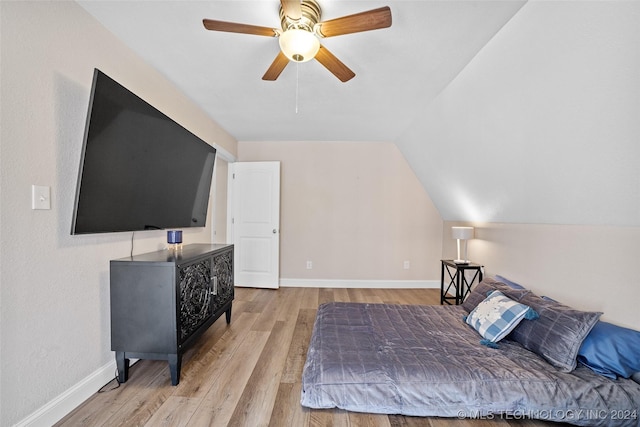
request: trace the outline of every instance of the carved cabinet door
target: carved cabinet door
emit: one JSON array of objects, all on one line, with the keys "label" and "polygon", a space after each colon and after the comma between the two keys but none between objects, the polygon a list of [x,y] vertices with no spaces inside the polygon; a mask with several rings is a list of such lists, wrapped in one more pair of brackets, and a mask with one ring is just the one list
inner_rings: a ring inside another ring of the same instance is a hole
[{"label": "carved cabinet door", "polygon": [[191,264],[179,267],[179,318],[180,322],[179,327],[180,331],[179,338],[180,343],[184,342],[194,331],[212,315],[212,299],[214,291],[212,281],[212,258],[207,258]]}]

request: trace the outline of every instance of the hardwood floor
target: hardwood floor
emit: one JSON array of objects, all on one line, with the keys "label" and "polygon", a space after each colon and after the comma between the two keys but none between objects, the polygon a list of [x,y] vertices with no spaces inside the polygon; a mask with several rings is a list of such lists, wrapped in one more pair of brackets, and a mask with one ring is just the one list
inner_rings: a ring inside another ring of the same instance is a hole
[{"label": "hardwood floor", "polygon": [[431,427],[550,426],[558,424],[530,420],[496,419],[490,420],[466,420],[361,414],[338,410],[311,410],[300,406],[301,376],[318,304],[331,301],[415,304],[439,304],[439,290],[433,289],[341,289],[285,288],[274,290],[236,288],[231,325],[227,325],[223,315],[184,356],[179,385],[171,386],[167,361],[141,360],[130,368],[129,380],[117,388],[115,380],[107,385],[104,392],[95,394],[59,422],[57,426],[249,426],[344,426]]}]

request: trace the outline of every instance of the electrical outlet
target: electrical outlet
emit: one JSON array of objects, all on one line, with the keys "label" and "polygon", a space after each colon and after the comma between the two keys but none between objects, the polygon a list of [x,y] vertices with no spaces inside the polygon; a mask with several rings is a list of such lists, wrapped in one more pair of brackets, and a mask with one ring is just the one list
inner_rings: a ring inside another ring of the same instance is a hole
[{"label": "electrical outlet", "polygon": [[408,270],[409,268],[410,270],[410,261],[406,260],[405,260],[403,264],[403,268]]},{"label": "electrical outlet", "polygon": [[306,269],[312,269],[313,267],[313,262],[311,261],[307,261],[306,264]]}]

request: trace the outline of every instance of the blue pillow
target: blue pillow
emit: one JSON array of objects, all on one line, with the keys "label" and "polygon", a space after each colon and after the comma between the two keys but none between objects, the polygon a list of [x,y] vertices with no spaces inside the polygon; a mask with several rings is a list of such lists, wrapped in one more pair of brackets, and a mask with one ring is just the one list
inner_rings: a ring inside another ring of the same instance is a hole
[{"label": "blue pillow", "polygon": [[614,379],[618,376],[628,378],[640,371],[640,332],[602,321],[598,321],[583,342],[579,350],[577,361],[590,368],[595,372],[607,377]]},{"label": "blue pillow", "polygon": [[497,281],[505,284],[514,289],[525,289],[524,287],[503,277],[504,276],[496,275],[495,278]]},{"label": "blue pillow", "polygon": [[496,343],[507,335],[525,318],[530,319],[537,317],[535,312],[529,307],[512,300],[499,291],[494,291],[465,317],[465,322],[471,326],[485,339],[480,342],[484,344]]}]

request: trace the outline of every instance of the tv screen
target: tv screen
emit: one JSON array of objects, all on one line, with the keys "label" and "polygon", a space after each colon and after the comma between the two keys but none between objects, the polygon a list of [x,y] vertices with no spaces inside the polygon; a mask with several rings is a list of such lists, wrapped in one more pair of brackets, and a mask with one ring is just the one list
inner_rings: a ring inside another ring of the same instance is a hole
[{"label": "tv screen", "polygon": [[208,202],[216,150],[208,144],[99,70],[95,68],[83,144],[71,234],[100,233],[172,228],[205,227]]}]

